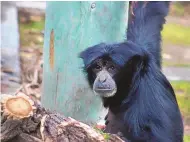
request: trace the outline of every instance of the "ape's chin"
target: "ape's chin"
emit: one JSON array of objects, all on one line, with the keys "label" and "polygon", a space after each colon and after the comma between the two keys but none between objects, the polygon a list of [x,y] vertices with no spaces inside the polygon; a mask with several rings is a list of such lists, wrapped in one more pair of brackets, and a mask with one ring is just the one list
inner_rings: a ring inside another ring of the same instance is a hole
[{"label": "ape's chin", "polygon": [[117,90],[117,88],[116,88],[112,90],[100,89],[94,90],[94,93],[99,96],[102,97],[107,97],[105,98],[112,97],[116,94]]}]

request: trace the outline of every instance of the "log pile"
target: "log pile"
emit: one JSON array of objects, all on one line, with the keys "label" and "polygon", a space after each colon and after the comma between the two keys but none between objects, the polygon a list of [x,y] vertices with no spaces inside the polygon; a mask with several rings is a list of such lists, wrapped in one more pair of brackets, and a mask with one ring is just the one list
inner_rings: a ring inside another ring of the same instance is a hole
[{"label": "log pile", "polygon": [[2,94],[1,105],[1,133],[0,140],[3,142],[124,142],[120,138],[115,135],[107,134],[103,133],[103,132],[78,121],[73,119],[69,117],[65,117],[57,113],[52,112],[44,108],[36,101],[22,92],[20,90],[14,94],[15,95]]}]

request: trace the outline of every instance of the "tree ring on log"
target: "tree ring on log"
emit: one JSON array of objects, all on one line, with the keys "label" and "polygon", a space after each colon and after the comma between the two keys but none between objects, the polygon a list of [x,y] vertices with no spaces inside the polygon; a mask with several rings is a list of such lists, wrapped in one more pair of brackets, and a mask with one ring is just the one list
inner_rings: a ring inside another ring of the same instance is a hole
[{"label": "tree ring on log", "polygon": [[20,119],[32,116],[33,115],[33,111],[37,108],[34,106],[34,102],[27,96],[21,92],[18,93],[18,94],[14,96],[12,95],[7,95],[3,97],[1,102],[2,102],[3,111],[4,115],[6,115],[10,118],[16,119]]}]

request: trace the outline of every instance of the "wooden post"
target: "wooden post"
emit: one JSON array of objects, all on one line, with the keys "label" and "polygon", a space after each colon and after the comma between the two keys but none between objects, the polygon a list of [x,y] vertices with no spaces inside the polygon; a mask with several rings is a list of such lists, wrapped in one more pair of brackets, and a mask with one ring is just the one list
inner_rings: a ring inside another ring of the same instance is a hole
[{"label": "wooden post", "polygon": [[46,15],[45,30],[44,53],[43,86],[42,105],[45,107],[63,114],[66,116],[70,116],[85,123],[93,123],[105,117],[105,110],[103,109],[101,101],[99,97],[94,95],[88,85],[84,74],[82,70],[83,65],[82,60],[78,58],[79,52],[90,46],[103,42],[118,42],[124,40],[128,21],[128,2],[86,2],[47,2]]}]

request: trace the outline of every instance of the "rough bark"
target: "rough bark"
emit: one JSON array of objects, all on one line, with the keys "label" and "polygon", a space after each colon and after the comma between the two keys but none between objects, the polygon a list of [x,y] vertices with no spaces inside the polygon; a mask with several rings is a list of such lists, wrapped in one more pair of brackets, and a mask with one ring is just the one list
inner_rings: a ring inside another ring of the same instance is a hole
[{"label": "rough bark", "polygon": [[1,133],[0,140],[3,142],[123,142],[120,138],[115,135],[106,134],[89,126],[85,124],[75,120],[69,117],[67,118],[60,114],[49,111],[44,108],[38,103],[29,98],[28,96],[21,92],[17,92],[17,94],[13,96],[13,95],[2,94],[1,105]]}]

